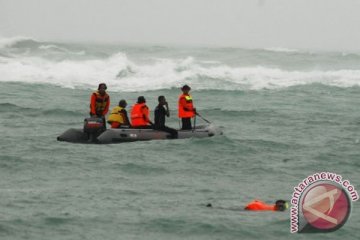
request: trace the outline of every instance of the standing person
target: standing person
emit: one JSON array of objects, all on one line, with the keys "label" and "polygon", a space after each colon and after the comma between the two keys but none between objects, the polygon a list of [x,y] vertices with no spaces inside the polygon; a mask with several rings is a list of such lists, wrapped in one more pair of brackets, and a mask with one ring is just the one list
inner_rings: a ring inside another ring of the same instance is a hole
[{"label": "standing person", "polygon": [[131,127],[130,125],[130,121],[129,121],[126,109],[127,103],[123,98],[121,101],[120,99],[118,106],[114,107],[111,112],[108,119],[108,123],[112,125],[110,126],[113,128],[127,127]]},{"label": "standing person", "polygon": [[150,113],[149,114],[149,109],[146,104],[146,100],[143,96],[139,96],[137,102],[133,107],[131,111],[131,123],[132,127],[137,128],[152,128],[153,123],[151,122],[149,117]]},{"label": "standing person", "polygon": [[182,130],[190,130],[192,129],[191,122],[191,118],[195,117],[196,111],[196,110],[193,105],[193,101],[191,96],[189,93],[191,89],[188,85],[184,85],[181,89],[183,93],[179,96],[178,105],[178,117],[181,118],[182,122]]},{"label": "standing person", "polygon": [[168,104],[164,96],[159,96],[158,99],[159,104],[158,105],[155,109],[154,112],[155,116],[154,117],[154,129],[167,132],[171,134],[171,138],[176,138],[178,137],[178,133],[175,129],[165,126],[166,117],[168,117],[170,116]]},{"label": "standing person", "polygon": [[91,96],[90,103],[90,115],[91,117],[95,117],[102,118],[104,123],[104,127],[106,127],[105,116],[107,113],[109,109],[110,103],[110,98],[108,94],[106,92],[107,87],[105,83],[100,83],[98,86],[98,90],[94,92]]}]

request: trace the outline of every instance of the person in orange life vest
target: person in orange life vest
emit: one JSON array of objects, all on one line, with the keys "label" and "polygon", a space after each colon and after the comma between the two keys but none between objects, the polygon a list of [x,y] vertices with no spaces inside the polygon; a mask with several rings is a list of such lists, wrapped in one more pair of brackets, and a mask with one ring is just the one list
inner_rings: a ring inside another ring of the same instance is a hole
[{"label": "person in orange life vest", "polygon": [[93,117],[97,117],[102,119],[103,121],[104,128],[106,128],[106,124],[105,117],[109,109],[110,103],[110,98],[108,94],[106,92],[107,87],[105,83],[100,83],[98,86],[98,90],[91,95],[90,104],[90,116]]},{"label": "person in orange life vest", "polygon": [[153,123],[150,121],[149,114],[149,108],[147,107],[145,98],[143,96],[139,96],[136,104],[132,107],[131,114],[131,124],[133,128],[152,128]]},{"label": "person in orange life vest", "polygon": [[110,98],[108,94],[106,92],[107,87],[105,83],[100,83],[98,87],[98,90],[91,95],[90,104],[90,116],[93,117],[105,117],[109,109],[110,103]]},{"label": "person in orange life vest", "polygon": [[286,201],[282,200],[278,200],[274,203],[276,204],[267,204],[259,200],[255,200],[247,204],[247,206],[243,209],[253,211],[284,211],[288,208],[288,204]]},{"label": "person in orange life vest", "polygon": [[178,105],[178,117],[181,118],[182,122],[182,130],[190,130],[192,129],[191,122],[191,118],[195,117],[196,112],[196,108],[194,108],[192,98],[189,92],[191,89],[188,85],[184,85],[181,89],[183,93],[179,96]]},{"label": "person in orange life vest", "polygon": [[111,128],[130,127],[130,121],[129,121],[126,109],[127,103],[123,98],[119,103],[118,106],[114,107],[111,112],[108,119],[108,123],[111,124]]}]

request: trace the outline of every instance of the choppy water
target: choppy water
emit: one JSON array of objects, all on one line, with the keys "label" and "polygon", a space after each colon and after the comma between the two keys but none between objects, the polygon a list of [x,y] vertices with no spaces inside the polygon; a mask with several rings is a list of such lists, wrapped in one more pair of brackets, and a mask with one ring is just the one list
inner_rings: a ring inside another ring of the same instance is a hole
[{"label": "choppy water", "polygon": [[[360,152],[360,56],[356,53],[321,53],[284,49],[268,49],[260,50],[232,49],[182,48],[151,46],[129,46],[50,43],[27,39],[13,39],[0,42],[0,129],[3,136],[0,140],[0,239],[256,239],[339,239],[356,239],[359,235],[360,210],[358,202],[353,203],[352,215],[344,227],[334,233],[317,235],[291,235],[289,231],[289,213],[254,213],[241,210],[246,203],[256,198],[269,202],[279,199],[290,199],[294,187],[305,177],[319,171],[335,172],[350,180],[355,187],[360,188],[359,166]],[[167,140],[108,145],[86,145],[57,142],[56,137],[70,127],[81,127],[83,118],[87,116],[90,93],[94,90],[99,82],[107,82],[113,106],[123,97],[132,105],[140,94],[145,96],[151,109],[155,108],[157,95],[166,95],[172,110],[168,125],[177,127],[176,104],[180,85],[190,83],[197,110],[207,119],[222,127],[224,135],[206,139]],[[204,206],[209,201],[215,206],[211,209]]]}]

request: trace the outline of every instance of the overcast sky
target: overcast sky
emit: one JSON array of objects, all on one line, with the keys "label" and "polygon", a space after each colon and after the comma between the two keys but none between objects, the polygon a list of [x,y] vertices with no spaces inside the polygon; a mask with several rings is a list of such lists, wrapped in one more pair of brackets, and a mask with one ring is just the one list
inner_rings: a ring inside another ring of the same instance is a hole
[{"label": "overcast sky", "polygon": [[270,47],[298,48],[336,50],[360,50],[360,0],[0,0],[0,37],[27,36],[42,40],[108,42],[115,42],[188,45],[202,46],[213,45],[217,46],[263,48]]}]

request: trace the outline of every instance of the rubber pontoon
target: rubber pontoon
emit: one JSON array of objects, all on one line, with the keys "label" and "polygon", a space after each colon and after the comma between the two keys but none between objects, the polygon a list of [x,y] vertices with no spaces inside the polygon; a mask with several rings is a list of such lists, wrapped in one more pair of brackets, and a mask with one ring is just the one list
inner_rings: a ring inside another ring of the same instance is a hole
[{"label": "rubber pontoon", "polygon": [[[139,141],[156,140],[167,139],[171,139],[171,135],[169,133],[162,131],[150,129],[121,128],[117,129],[108,129],[99,133],[88,133],[81,129],[75,129],[73,128],[66,131],[57,138],[58,141],[64,141],[74,143],[100,143],[102,144],[117,143]],[[212,124],[206,125],[196,126],[196,128],[191,130],[178,130],[178,139],[191,138],[193,137],[198,138],[202,138],[209,137],[222,134],[221,130]]]}]

